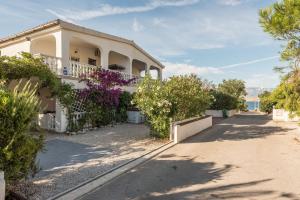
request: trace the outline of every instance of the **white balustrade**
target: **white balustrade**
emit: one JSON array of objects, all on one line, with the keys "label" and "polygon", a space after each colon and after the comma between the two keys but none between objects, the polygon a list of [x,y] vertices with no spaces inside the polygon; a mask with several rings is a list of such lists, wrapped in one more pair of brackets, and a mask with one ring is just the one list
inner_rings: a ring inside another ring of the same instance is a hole
[{"label": "white balustrade", "polygon": [[69,68],[64,68],[63,71],[63,75],[70,76],[78,78],[82,75],[88,75],[95,71],[99,67],[87,64],[83,64],[78,62],[72,61],[70,61],[70,63]]},{"label": "white balustrade", "polygon": [[[50,70],[58,75],[68,76],[72,77],[79,78],[83,75],[89,75],[95,71],[96,71],[98,67],[93,65],[85,64],[79,62],[73,61],[69,61],[69,66],[65,67],[64,67],[60,70],[58,70],[58,63],[60,62],[60,58],[54,57],[55,56],[50,56],[43,54],[36,54],[33,56],[42,58],[45,64],[49,65]],[[143,78],[141,76],[127,73],[119,71],[113,70],[109,70],[111,71],[120,73],[123,79],[126,80],[134,79],[131,83],[131,85],[135,85],[139,83]]]},{"label": "white balustrade", "polygon": [[42,58],[43,62],[47,65],[48,65],[51,71],[56,74],[60,74],[58,70],[58,63],[60,59],[56,57],[43,54],[35,54],[34,57],[37,57]]}]

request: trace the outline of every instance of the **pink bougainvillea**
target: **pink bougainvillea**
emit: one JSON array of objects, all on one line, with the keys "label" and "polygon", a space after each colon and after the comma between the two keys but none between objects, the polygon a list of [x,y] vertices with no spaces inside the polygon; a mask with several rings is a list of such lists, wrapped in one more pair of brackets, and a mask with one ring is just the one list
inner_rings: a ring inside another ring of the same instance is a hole
[{"label": "pink bougainvillea", "polygon": [[122,75],[121,73],[103,69],[99,69],[94,72],[88,75],[83,75],[82,77],[82,81],[86,82],[87,86],[87,88],[80,91],[80,96],[88,101],[91,101],[95,103],[100,106],[115,108],[119,105],[119,98],[122,92],[121,88],[119,87],[129,85],[134,79],[125,80]]}]

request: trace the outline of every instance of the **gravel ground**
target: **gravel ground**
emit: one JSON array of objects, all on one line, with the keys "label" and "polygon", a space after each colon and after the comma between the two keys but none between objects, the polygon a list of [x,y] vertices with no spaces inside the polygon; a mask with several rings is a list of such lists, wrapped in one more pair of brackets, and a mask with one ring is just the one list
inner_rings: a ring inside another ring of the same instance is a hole
[{"label": "gravel ground", "polygon": [[168,142],[167,140],[159,140],[149,137],[149,130],[145,125],[125,124],[121,124],[113,127],[106,127],[81,134],[69,136],[64,134],[46,133],[46,146],[50,149],[39,156],[43,168],[28,184],[30,188],[22,187],[28,194],[28,190],[34,191],[34,195],[31,194],[29,199],[45,199],[64,191],[105,172],[116,166],[138,157]]}]

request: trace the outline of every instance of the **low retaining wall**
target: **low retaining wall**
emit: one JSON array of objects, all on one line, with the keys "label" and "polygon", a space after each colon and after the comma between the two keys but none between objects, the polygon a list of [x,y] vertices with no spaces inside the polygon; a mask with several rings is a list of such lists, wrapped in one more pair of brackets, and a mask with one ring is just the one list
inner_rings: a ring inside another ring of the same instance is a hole
[{"label": "low retaining wall", "polygon": [[206,129],[212,126],[212,116],[207,116],[203,117],[198,117],[185,120],[172,123],[171,128],[170,139],[173,140],[174,143],[178,143],[187,138],[197,134]]},{"label": "low retaining wall", "polygon": [[[207,115],[211,115],[213,117],[223,117],[223,111],[221,110],[206,110],[205,114]],[[237,111],[235,110],[227,110],[227,115],[228,117],[232,117],[233,115],[237,114]]]},{"label": "low retaining wall", "polygon": [[294,117],[290,117],[290,113],[289,112],[284,110],[285,109],[273,109],[273,121],[277,121],[292,122],[296,122],[300,121],[300,118],[296,116]]},{"label": "low retaining wall", "polygon": [[5,200],[5,183],[4,176],[4,172],[0,171],[0,200]]},{"label": "low retaining wall", "polygon": [[127,111],[127,115],[128,117],[127,121],[130,123],[139,124],[139,123],[143,123],[145,120],[145,118],[143,114],[139,111]]}]

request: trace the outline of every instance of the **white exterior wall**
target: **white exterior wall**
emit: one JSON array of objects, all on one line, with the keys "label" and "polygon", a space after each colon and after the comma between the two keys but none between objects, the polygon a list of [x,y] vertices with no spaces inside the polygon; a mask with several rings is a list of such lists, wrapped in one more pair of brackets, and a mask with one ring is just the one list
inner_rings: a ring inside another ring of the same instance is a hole
[{"label": "white exterior wall", "polygon": [[0,49],[1,53],[1,56],[17,56],[19,53],[24,52],[30,52],[30,41],[23,41],[25,42],[16,43],[6,47],[4,47]]},{"label": "white exterior wall", "polygon": [[[80,63],[88,64],[88,58],[95,59],[96,61],[96,65],[99,66],[100,66],[101,63],[100,58],[100,54],[99,56],[95,56],[95,52],[96,48],[90,47],[81,46],[77,45],[72,45],[71,43],[70,48],[70,56],[80,58]],[[75,53],[75,51],[78,51],[78,53]]]},{"label": "white exterior wall", "polygon": [[63,30],[64,34],[69,38],[78,38],[81,40],[85,41],[90,44],[92,44],[98,47],[101,51],[101,62],[101,66],[105,68],[107,68],[109,64],[108,61],[108,55],[110,51],[113,51],[122,54],[126,56],[132,61],[132,59],[136,59],[146,63],[150,67],[151,65],[160,68],[158,64],[154,62],[154,61],[131,45],[123,42],[117,41],[111,39],[98,37],[90,35],[72,31],[67,30]]},{"label": "white exterior wall", "polygon": [[[173,123],[172,126],[170,136],[174,143],[178,143],[182,141],[187,138],[197,134],[206,129],[212,126],[212,116],[206,116],[208,117],[200,118],[195,121],[194,118],[189,119],[178,122]],[[187,123],[183,125],[179,125],[183,122],[186,122],[190,121],[192,122],[188,123]]]},{"label": "white exterior wall", "polygon": [[34,55],[35,54],[42,54],[50,56],[56,56],[56,46],[55,39],[53,36],[52,40],[32,40],[31,43],[31,48],[30,52]]},{"label": "white exterior wall", "polygon": [[[211,115],[213,117],[223,117],[223,111],[221,110],[206,110],[205,114],[207,115]],[[227,116],[230,117],[235,116],[233,115],[237,114],[237,111],[235,110],[227,110]]]},{"label": "white exterior wall", "polygon": [[290,117],[290,113],[289,112],[284,110],[285,109],[273,109],[273,116],[272,116],[274,121],[290,122],[296,122],[300,121],[300,117],[296,116],[294,117]]}]

